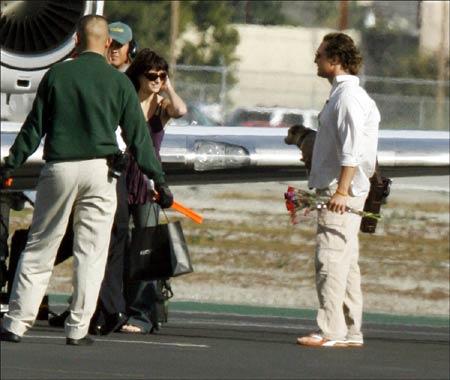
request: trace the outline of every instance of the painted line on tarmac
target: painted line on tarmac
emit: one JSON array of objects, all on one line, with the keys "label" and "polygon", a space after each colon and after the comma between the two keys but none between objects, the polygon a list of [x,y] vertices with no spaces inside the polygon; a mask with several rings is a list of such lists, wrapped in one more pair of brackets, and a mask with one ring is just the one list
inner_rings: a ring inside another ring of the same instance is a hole
[{"label": "painted line on tarmac", "polygon": [[[96,342],[106,342],[121,343],[136,344],[153,345],[172,346],[184,348],[210,348],[210,346],[206,345],[195,344],[183,343],[179,343],[157,342],[142,341],[136,340],[130,340],[108,339],[95,339]],[[49,339],[65,339],[65,337],[60,337],[40,335],[26,335],[26,338]]]},{"label": "painted line on tarmac", "polygon": [[97,339],[97,341],[110,342],[120,343],[141,344],[155,345],[172,346],[180,347],[185,348],[210,348],[210,346],[206,345],[193,344],[185,343],[172,343],[158,342],[136,341],[127,340],[101,339]]}]

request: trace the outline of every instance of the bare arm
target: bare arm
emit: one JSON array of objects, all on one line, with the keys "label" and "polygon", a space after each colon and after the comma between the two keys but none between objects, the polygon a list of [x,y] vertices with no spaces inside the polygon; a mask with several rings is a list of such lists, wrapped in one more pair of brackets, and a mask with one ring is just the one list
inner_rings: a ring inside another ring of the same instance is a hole
[{"label": "bare arm", "polygon": [[187,106],[181,98],[176,92],[172,85],[169,77],[168,76],[161,90],[167,94],[168,98],[167,104],[165,108],[168,120],[170,118],[179,118],[187,113]]},{"label": "bare arm", "polygon": [[338,181],[338,187],[336,191],[332,196],[328,204],[328,209],[333,212],[345,213],[346,208],[348,195],[353,177],[356,171],[356,167],[341,166],[341,172],[340,177]]}]

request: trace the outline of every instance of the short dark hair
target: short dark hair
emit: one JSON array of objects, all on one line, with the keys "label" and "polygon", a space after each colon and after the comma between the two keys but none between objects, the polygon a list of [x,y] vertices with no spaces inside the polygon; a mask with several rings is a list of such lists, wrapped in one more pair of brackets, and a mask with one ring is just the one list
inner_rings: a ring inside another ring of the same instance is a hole
[{"label": "short dark hair", "polygon": [[338,58],[341,64],[343,69],[347,71],[353,75],[357,75],[359,71],[362,62],[362,58],[359,50],[356,46],[352,38],[344,33],[329,33],[323,38],[323,42],[327,43],[325,50],[328,58]]},{"label": "short dark hair", "polygon": [[131,64],[125,72],[132,82],[136,90],[139,91],[140,85],[138,77],[149,70],[165,70],[168,74],[169,66],[166,60],[153,51],[148,48],[143,48],[145,49],[140,50],[136,56]]},{"label": "short dark hair", "polygon": [[78,20],[76,27],[76,33],[79,38],[78,46],[75,49],[80,52],[87,48],[88,41],[99,41],[105,43],[109,35],[108,28],[108,21],[104,16],[100,15],[93,15],[89,14],[84,16]]}]

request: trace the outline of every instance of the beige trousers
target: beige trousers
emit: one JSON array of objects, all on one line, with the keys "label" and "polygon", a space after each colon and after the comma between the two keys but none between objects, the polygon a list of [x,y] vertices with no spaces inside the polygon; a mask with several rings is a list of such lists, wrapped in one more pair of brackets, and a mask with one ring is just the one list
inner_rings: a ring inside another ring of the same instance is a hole
[{"label": "beige trousers", "polygon": [[70,309],[71,315],[66,321],[65,328],[66,336],[75,339],[80,339],[88,333],[90,320],[95,310],[99,291],[104,274],[113,219],[116,208],[116,180],[108,176],[108,168],[105,159],[88,160],[51,163],[47,163],[42,170],[38,183],[34,213],[26,246],[19,261],[12,289],[9,305],[9,312],[4,316],[3,327],[21,337],[34,323],[53,270],[57,250],[64,235],[72,209],[74,213],[74,241],[73,294]]},{"label": "beige trousers", "polygon": [[[319,302],[319,308],[317,318],[318,325],[325,337],[331,340],[362,340],[363,336],[361,331],[363,302],[360,271],[358,262],[359,256],[359,243],[358,239],[361,217],[355,214],[347,212],[343,214],[335,213],[323,209],[318,212],[317,242],[315,259],[316,279],[316,285]],[[347,206],[359,211],[363,209],[367,195],[360,197],[349,197]],[[335,189],[329,190],[318,190],[318,195],[331,195]]]}]

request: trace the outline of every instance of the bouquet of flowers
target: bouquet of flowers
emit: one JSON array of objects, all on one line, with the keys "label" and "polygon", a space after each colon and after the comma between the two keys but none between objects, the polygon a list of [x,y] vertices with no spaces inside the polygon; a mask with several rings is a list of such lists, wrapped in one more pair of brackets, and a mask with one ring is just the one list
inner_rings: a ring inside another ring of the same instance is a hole
[{"label": "bouquet of flowers", "polygon": [[[330,197],[326,196],[320,196],[312,192],[300,189],[296,189],[290,185],[284,195],[286,202],[286,207],[291,216],[292,224],[297,224],[297,212],[303,210],[305,215],[309,214],[312,211],[319,209],[326,209]],[[352,213],[359,215],[359,216],[372,218],[378,220],[382,218],[379,214],[355,210],[347,206],[346,211]]]}]

